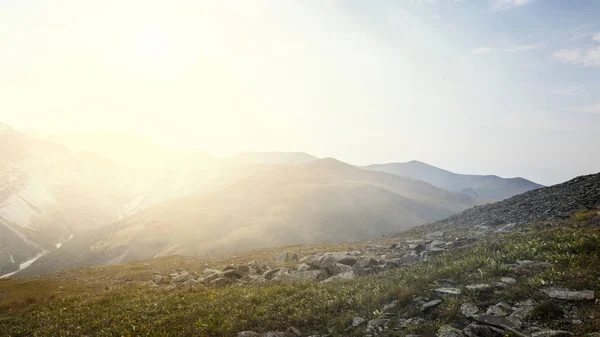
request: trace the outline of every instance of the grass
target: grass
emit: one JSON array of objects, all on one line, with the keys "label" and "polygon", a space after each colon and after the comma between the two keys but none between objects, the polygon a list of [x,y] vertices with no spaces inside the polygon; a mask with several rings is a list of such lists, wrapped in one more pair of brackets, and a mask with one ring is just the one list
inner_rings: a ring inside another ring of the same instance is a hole
[{"label": "grass", "polygon": [[600,214],[598,210],[582,210],[577,212],[573,215],[572,220],[576,222],[585,222],[591,219]]},{"label": "grass", "polygon": [[[451,251],[440,255],[427,262],[345,282],[315,283],[258,284],[217,288],[199,286],[168,291],[151,287],[141,280],[149,280],[153,268],[140,263],[124,266],[82,269],[62,278],[52,275],[38,279],[0,281],[0,336],[177,336],[186,335],[209,336],[234,336],[237,332],[247,330],[264,331],[275,330],[284,331],[292,325],[306,334],[361,335],[362,331],[347,330],[354,316],[373,319],[385,304],[397,299],[400,303],[394,310],[401,316],[424,315],[427,323],[411,329],[412,333],[429,335],[440,326],[460,319],[459,309],[462,303],[473,302],[481,307],[504,301],[521,301],[527,298],[544,299],[538,288],[549,285],[562,285],[578,289],[599,290],[600,233],[597,229],[564,227],[484,238],[468,249]],[[504,275],[515,277],[520,281],[501,294],[493,294],[482,297],[467,293],[458,298],[446,300],[435,310],[421,314],[415,296],[434,299],[434,282],[441,279],[451,279],[462,284],[490,282]],[[594,304],[586,302],[577,307],[582,315],[594,314],[597,320],[571,328],[578,336],[600,328],[600,311]],[[544,271],[526,270],[513,273],[503,265],[526,259],[553,262],[553,268]],[[554,317],[553,302],[543,302],[534,309],[538,318],[543,321]],[[197,261],[173,258],[172,265],[194,269]]]}]

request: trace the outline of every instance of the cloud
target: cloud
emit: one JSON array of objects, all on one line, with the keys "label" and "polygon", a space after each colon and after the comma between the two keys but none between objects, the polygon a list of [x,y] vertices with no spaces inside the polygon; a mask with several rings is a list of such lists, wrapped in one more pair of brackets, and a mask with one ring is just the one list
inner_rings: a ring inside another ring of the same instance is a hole
[{"label": "cloud", "polygon": [[582,90],[581,88],[576,86],[572,86],[572,87],[559,88],[552,91],[555,94],[566,96],[577,96],[582,94]]},{"label": "cloud", "polygon": [[509,52],[528,51],[533,50],[541,47],[543,45],[540,41],[540,43],[525,45],[516,46],[512,48],[508,48],[504,49],[505,52]]},{"label": "cloud", "polygon": [[600,32],[596,32],[598,33],[595,33],[592,37],[593,40],[599,42],[600,42]]},{"label": "cloud", "polygon": [[571,40],[575,40],[589,37],[589,36],[594,34],[592,30],[596,26],[592,24],[584,24],[577,27],[569,29],[568,31]]},{"label": "cloud", "polygon": [[472,54],[481,55],[489,53],[495,50],[493,48],[485,47],[479,47],[481,48],[476,48],[472,50],[471,51]]},{"label": "cloud", "polygon": [[506,10],[515,7],[519,7],[532,3],[537,0],[492,0],[491,3],[491,9],[494,10]]},{"label": "cloud", "polygon": [[594,46],[587,49],[573,48],[575,49],[563,49],[558,51],[553,54],[553,58],[561,62],[569,64],[582,65],[588,67],[600,66],[600,46]]},{"label": "cloud", "polygon": [[470,50],[472,54],[479,55],[487,54],[493,52],[499,51],[504,52],[515,52],[528,51],[536,49],[542,46],[543,45],[540,41],[540,43],[531,44],[527,45],[519,45],[514,47],[501,49],[494,48],[488,47],[481,47]]},{"label": "cloud", "polygon": [[592,113],[596,114],[596,113],[600,114],[600,103],[596,104],[595,104],[580,106],[576,106],[565,109],[566,111],[582,113]]}]

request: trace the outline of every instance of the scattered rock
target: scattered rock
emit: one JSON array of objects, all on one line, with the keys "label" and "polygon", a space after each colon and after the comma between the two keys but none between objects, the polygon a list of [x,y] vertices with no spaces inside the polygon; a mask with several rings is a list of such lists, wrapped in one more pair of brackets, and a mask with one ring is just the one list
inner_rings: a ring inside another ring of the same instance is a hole
[{"label": "scattered rock", "polygon": [[460,337],[464,336],[464,335],[461,330],[459,330],[451,326],[447,325],[442,325],[439,329],[436,336],[441,337]]},{"label": "scattered rock", "polygon": [[292,326],[293,327],[288,328],[287,332],[293,335],[293,336],[297,336],[298,337],[302,336],[302,334],[299,330]]},{"label": "scattered rock", "polygon": [[585,300],[592,300],[596,297],[593,291],[589,290],[576,291],[563,288],[549,288],[542,290],[546,293],[552,298],[566,300],[578,301]]},{"label": "scattered rock", "polygon": [[378,333],[382,332],[386,329],[388,321],[388,320],[380,318],[379,318],[368,321],[366,329],[367,334],[368,333]]},{"label": "scattered rock", "polygon": [[360,317],[354,317],[352,323],[352,327],[357,327],[361,325],[367,321],[364,318]]},{"label": "scattered rock", "polygon": [[461,306],[460,310],[462,315],[469,318],[474,316],[480,310],[472,303],[466,303],[462,305]]},{"label": "scattered rock", "polygon": [[396,300],[395,300],[390,303],[383,306],[382,311],[388,311],[394,308],[398,305],[399,302]]},{"label": "scattered rock", "polygon": [[292,262],[296,262],[300,259],[298,259],[298,255],[295,253],[291,253],[287,251],[281,253],[275,258],[275,262],[281,263]]},{"label": "scattered rock", "polygon": [[350,270],[350,271],[338,274],[328,278],[323,281],[324,282],[328,282],[336,280],[347,280],[354,279],[356,276],[352,270]]},{"label": "scattered rock", "polygon": [[471,337],[506,337],[506,332],[499,328],[487,325],[485,325],[474,323],[472,323],[464,329],[463,332],[466,336]]},{"label": "scattered rock", "polygon": [[466,288],[471,291],[482,292],[491,292],[492,290],[492,286],[488,284],[470,284],[472,285],[467,285]]},{"label": "scattered rock", "polygon": [[424,312],[429,310],[432,308],[438,306],[441,302],[442,304],[442,300],[434,300],[427,302],[422,305],[421,310],[422,311]]},{"label": "scattered rock", "polygon": [[531,334],[531,337],[566,337],[573,336],[573,333],[567,331],[551,330],[542,330],[544,331],[536,332]]},{"label": "scattered rock", "polygon": [[435,293],[439,295],[440,296],[458,296],[462,294],[462,292],[460,289],[456,288],[445,287],[443,288],[439,288],[435,289]]},{"label": "scattered rock", "polygon": [[437,232],[433,232],[426,235],[427,238],[438,238],[443,237],[444,233],[443,231],[435,231]]},{"label": "scattered rock", "polygon": [[244,331],[237,333],[236,337],[260,337],[261,335],[259,333],[252,331]]},{"label": "scattered rock", "polygon": [[502,282],[509,285],[513,285],[517,283],[516,279],[508,277],[503,277],[501,278],[501,282]]},{"label": "scattered rock", "polygon": [[218,278],[211,281],[210,282],[209,284],[216,287],[223,287],[231,284],[234,282],[231,278],[221,277],[222,278]]}]

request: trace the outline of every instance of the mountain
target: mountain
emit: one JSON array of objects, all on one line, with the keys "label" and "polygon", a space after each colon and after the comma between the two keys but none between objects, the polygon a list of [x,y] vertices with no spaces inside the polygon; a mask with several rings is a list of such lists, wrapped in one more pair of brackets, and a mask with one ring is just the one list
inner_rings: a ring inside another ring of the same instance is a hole
[{"label": "mountain", "polygon": [[458,174],[418,161],[410,161],[405,163],[393,163],[369,165],[364,168],[368,170],[385,172],[423,181],[427,182],[435,186],[453,191],[456,191],[493,200],[500,200],[535,189],[543,187],[544,186],[522,178],[503,178],[493,175],[476,175]]},{"label": "mountain", "polygon": [[243,152],[231,157],[224,159],[228,165],[238,166],[242,166],[261,163],[264,164],[283,164],[287,165],[294,164],[301,164],[310,162],[318,159],[319,158],[303,152],[274,152]]},{"label": "mountain", "polygon": [[354,241],[378,236],[440,219],[483,202],[478,198],[438,188],[424,182],[380,172],[368,171],[329,158],[298,165],[264,166],[253,175],[217,191],[164,202],[92,233],[87,238],[65,244],[61,251],[48,254],[18,275],[34,275],[67,267],[101,264],[114,264],[169,255],[215,256],[260,248],[293,244]]},{"label": "mountain", "polygon": [[493,226],[518,225],[535,221],[552,220],[563,220],[572,217],[576,211],[590,209],[600,206],[600,173],[589,175],[581,176],[560,184],[534,190],[497,202],[472,208],[434,223],[428,225],[429,227],[448,228],[466,228],[478,226]]}]

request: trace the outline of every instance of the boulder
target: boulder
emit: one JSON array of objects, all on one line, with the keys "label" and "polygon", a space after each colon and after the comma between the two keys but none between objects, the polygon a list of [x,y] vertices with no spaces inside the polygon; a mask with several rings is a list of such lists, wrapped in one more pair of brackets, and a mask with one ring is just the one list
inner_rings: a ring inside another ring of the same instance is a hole
[{"label": "boulder", "polygon": [[345,272],[347,272],[353,269],[354,268],[348,265],[339,263],[335,263],[335,264],[328,268],[327,268],[331,273],[333,275],[339,274]]},{"label": "boulder", "polygon": [[293,253],[286,251],[281,253],[275,258],[275,262],[281,263],[292,262],[296,262],[300,259],[298,259],[298,255],[295,253]]},{"label": "boulder", "polygon": [[355,278],[356,276],[352,270],[350,270],[350,271],[338,274],[328,278],[321,282],[330,282],[336,280],[350,280]]},{"label": "boulder", "polygon": [[224,270],[222,273],[223,277],[225,277],[235,279],[241,279],[244,277],[241,273],[234,269],[230,269],[228,270]]},{"label": "boulder", "polygon": [[315,259],[314,264],[322,268],[327,268],[337,263],[343,264],[351,266],[357,261],[355,257],[350,255],[345,252],[334,252],[332,253],[326,253]]}]

